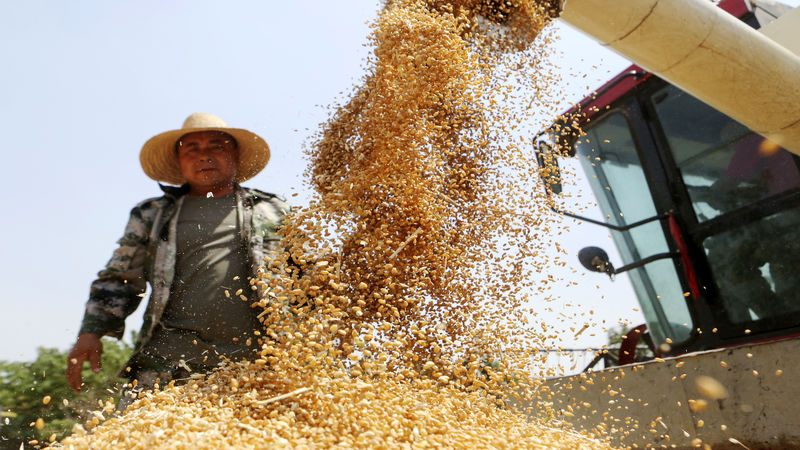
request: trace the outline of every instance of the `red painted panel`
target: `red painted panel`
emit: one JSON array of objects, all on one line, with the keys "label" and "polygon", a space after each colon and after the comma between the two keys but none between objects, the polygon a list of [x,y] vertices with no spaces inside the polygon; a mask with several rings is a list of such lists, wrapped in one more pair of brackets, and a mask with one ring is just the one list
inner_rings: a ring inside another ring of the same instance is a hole
[{"label": "red painted panel", "polygon": [[[635,354],[637,345],[643,334],[646,332],[647,328],[646,324],[642,324],[630,330],[622,341],[620,345],[618,359],[618,365],[623,365],[630,364],[635,362]],[[660,356],[657,353],[656,356]]]},{"label": "red painted panel", "polygon": [[[627,93],[646,80],[654,76],[637,65],[632,65],[623,71],[581,101],[575,106],[566,112],[564,115],[568,116],[578,112],[584,113],[579,120],[581,124],[588,118],[601,111],[608,105]],[[629,76],[630,72],[636,72],[643,73],[644,76],[640,78]],[[598,97],[597,93],[601,93]]]},{"label": "red painted panel", "polygon": [[668,219],[670,232],[677,245],[682,261],[686,277],[689,284],[691,294],[695,300],[700,299],[700,291],[696,276],[694,266],[688,254],[688,248],[684,240],[679,226],[673,215],[670,215]]},{"label": "red painted panel", "polygon": [[744,0],[722,0],[717,6],[729,13],[735,17],[740,18],[744,15],[749,12],[748,7]]}]

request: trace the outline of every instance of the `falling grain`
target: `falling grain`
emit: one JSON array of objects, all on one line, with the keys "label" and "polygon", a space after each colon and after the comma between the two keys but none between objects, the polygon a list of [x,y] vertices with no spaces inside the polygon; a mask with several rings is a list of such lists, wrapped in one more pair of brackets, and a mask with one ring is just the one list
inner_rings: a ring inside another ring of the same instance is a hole
[{"label": "falling grain", "polygon": [[[259,278],[250,281],[265,293],[256,303],[263,328],[253,333],[260,352],[256,361],[226,362],[211,373],[144,394],[122,416],[110,419],[87,434],[80,429],[62,443],[75,448],[104,448],[116,445],[172,446],[190,442],[195,446],[253,448],[274,445],[298,447],[510,447],[606,448],[606,444],[537,421],[512,407],[535,399],[537,382],[531,375],[538,361],[531,349],[541,345],[544,336],[533,332],[535,312],[527,293],[545,291],[549,281],[538,276],[556,255],[546,237],[548,204],[536,181],[540,170],[530,152],[519,146],[518,124],[534,127],[532,105],[545,108],[544,92],[555,78],[547,73],[545,59],[550,32],[545,28],[553,16],[552,3],[520,0],[507,2],[420,0],[389,0],[374,23],[364,81],[337,110],[308,148],[309,166],[306,175],[316,194],[308,207],[295,209],[281,228],[283,251],[268,256]],[[247,301],[240,288],[234,294]]]}]

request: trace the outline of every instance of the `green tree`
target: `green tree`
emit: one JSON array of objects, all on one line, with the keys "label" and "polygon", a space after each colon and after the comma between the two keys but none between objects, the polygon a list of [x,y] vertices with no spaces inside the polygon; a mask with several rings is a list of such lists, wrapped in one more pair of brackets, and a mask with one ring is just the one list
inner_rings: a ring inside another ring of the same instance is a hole
[{"label": "green tree", "polygon": [[[117,401],[120,388],[124,380],[117,377],[117,373],[130,356],[133,348],[117,340],[103,339],[102,373],[96,374],[86,367],[83,372],[84,387],[82,393],[76,393],[69,387],[65,376],[67,352],[49,348],[39,348],[37,358],[30,362],[18,362],[0,361],[0,449],[19,449],[21,444],[33,440],[46,443],[54,433],[58,440],[71,433],[74,423],[86,421],[90,411],[101,409],[99,402],[104,402],[111,398]],[[34,425],[39,418],[44,419],[44,427],[40,430]],[[47,396],[51,397],[47,405],[42,400]]]}]

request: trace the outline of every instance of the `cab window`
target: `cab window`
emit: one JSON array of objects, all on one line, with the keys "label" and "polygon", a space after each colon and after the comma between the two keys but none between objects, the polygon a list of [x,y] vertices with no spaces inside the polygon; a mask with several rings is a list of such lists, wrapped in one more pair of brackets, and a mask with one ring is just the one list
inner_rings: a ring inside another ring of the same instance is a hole
[{"label": "cab window", "polygon": [[753,132],[741,124],[673,86],[669,85],[652,95],[652,101],[676,164],[680,172],[699,222],[703,222],[780,193],[800,187],[800,172],[791,153],[776,144]]},{"label": "cab window", "polygon": [[[610,223],[617,225],[626,225],[657,215],[650,191],[626,117],[619,111],[609,113],[598,121],[593,121],[592,126],[584,130],[588,134],[576,141],[575,148],[600,206]],[[657,343],[666,343],[668,338],[675,343],[689,338],[692,327],[691,318],[673,259],[666,259],[653,262],[629,272],[631,281],[640,303],[650,331]],[[612,236],[625,265],[652,255],[670,251],[661,225],[657,220],[624,232],[612,231]]]},{"label": "cab window", "polygon": [[780,328],[782,323],[795,324],[800,311],[800,279],[795,268],[800,267],[800,241],[795,237],[800,221],[800,210],[797,206],[764,205],[768,200],[800,193],[800,172],[795,156],[732,119],[675,87],[668,85],[651,95],[651,101],[696,216],[698,227],[713,221],[703,233],[697,233],[711,269],[720,307],[714,311],[722,320],[735,325],[752,324],[764,329]]}]

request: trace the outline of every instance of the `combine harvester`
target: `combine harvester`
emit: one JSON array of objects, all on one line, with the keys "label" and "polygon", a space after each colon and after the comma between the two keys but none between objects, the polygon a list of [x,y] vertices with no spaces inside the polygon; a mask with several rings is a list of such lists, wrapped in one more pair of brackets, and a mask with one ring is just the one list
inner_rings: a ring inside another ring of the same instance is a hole
[{"label": "combine harvester", "polygon": [[[579,258],[587,269],[608,274],[628,273],[647,323],[630,331],[619,350],[618,367],[546,380],[543,399],[578,429],[608,432],[614,445],[688,448],[707,444],[715,448],[800,448],[800,239],[800,118],[800,11],[773,2],[726,0],[716,5],[704,0],[566,0],[560,17],[636,63],[617,75],[534,140],[547,191],[556,197],[561,191],[558,157],[578,157],[608,224],[565,213],[609,228],[625,266],[615,269],[602,249],[591,246],[580,251]],[[633,361],[637,342],[647,342],[656,358],[643,362]]]}]

